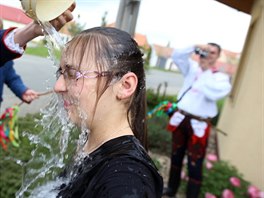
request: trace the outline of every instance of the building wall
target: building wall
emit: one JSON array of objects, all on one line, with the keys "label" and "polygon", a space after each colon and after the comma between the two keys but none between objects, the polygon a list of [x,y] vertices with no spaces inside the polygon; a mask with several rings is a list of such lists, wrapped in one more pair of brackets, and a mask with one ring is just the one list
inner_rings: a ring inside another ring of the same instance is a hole
[{"label": "building wall", "polygon": [[5,29],[12,27],[24,27],[25,25],[26,24],[18,23],[16,22],[3,19],[1,20],[3,20],[4,28]]},{"label": "building wall", "polygon": [[229,161],[233,165],[237,167],[240,172],[244,175],[245,179],[251,182],[262,190],[264,190],[264,57],[264,41],[263,37],[264,31],[264,0],[255,0],[252,12],[252,18],[247,37],[241,57],[238,69],[234,80],[232,94],[226,101],[218,123],[218,128],[226,132],[229,135],[225,136],[218,134],[219,143],[220,159]]}]

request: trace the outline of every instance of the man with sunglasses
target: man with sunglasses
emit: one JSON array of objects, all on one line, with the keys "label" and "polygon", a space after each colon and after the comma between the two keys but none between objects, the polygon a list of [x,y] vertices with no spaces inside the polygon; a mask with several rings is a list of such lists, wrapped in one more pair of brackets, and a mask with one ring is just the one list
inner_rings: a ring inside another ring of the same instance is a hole
[{"label": "man with sunglasses", "polygon": [[[202,181],[202,167],[204,158],[206,153],[207,143],[211,126],[210,120],[218,114],[217,105],[217,100],[221,99],[228,95],[231,89],[230,76],[217,68],[216,62],[221,53],[221,47],[215,43],[207,43],[209,44],[193,46],[183,49],[167,49],[168,58],[170,56],[184,76],[184,84],[178,94],[178,109],[170,118],[168,126],[168,130],[172,132],[172,145],[171,164],[169,176],[168,187],[164,189],[163,194],[169,197],[174,197],[180,185],[182,166],[184,157],[186,152],[188,161],[187,165],[189,178],[187,186],[186,197],[189,198],[195,198],[199,196],[200,189]],[[195,61],[190,57],[196,54],[198,61]]]}]

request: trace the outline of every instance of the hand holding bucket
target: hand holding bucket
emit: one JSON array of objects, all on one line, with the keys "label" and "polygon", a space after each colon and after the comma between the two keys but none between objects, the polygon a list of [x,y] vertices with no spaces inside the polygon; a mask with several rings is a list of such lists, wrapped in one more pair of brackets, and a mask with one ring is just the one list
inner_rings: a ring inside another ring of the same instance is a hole
[{"label": "hand holding bucket", "polygon": [[39,20],[43,22],[46,21],[50,21],[58,17],[59,16],[69,8],[74,2],[74,0],[21,0],[21,2],[23,9],[27,15],[28,16],[33,19],[35,20]]},{"label": "hand holding bucket", "polygon": [[34,28],[40,33],[39,35],[43,34],[47,42],[46,46],[48,49],[49,54],[49,58],[54,62],[54,65],[59,65],[60,58],[62,50],[65,44],[61,36],[58,31],[64,24],[62,23],[71,20],[66,12],[71,12],[74,10],[75,6],[74,0],[21,0],[21,3],[26,15],[35,20],[40,27]]}]

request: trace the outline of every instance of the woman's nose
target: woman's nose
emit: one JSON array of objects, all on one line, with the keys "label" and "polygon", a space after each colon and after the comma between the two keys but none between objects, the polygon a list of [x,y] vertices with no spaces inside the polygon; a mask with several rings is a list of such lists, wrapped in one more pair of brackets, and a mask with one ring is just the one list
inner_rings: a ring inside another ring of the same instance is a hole
[{"label": "woman's nose", "polygon": [[65,92],[67,88],[66,87],[66,83],[64,79],[63,75],[60,75],[56,82],[55,81],[54,90],[56,93]]}]

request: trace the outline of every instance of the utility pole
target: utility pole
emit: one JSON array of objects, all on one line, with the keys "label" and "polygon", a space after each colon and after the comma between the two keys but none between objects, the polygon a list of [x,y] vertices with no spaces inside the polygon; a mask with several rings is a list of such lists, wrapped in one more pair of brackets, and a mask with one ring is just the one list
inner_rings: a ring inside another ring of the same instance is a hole
[{"label": "utility pole", "polygon": [[123,30],[127,32],[133,37],[135,33],[137,19],[139,11],[140,4],[141,0],[120,0],[120,3],[115,27],[119,29]]}]

